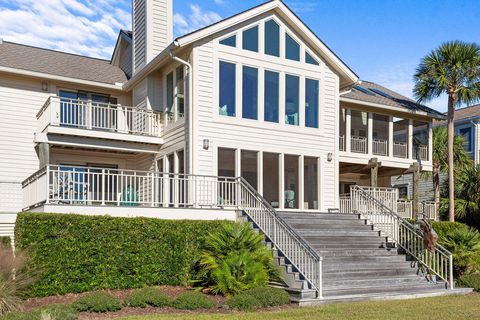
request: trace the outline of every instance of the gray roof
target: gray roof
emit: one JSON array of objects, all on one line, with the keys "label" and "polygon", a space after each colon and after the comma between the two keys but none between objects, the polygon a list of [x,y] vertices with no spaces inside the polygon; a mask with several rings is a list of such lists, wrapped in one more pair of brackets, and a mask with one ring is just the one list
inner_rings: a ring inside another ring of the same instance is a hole
[{"label": "gray roof", "polygon": [[444,118],[444,114],[417,102],[394,91],[372,82],[362,80],[362,83],[354,87],[349,93],[342,95],[342,97],[361,101],[379,104],[387,106],[398,107],[406,109],[410,111],[421,111],[426,112],[431,116],[437,118]]},{"label": "gray roof", "polygon": [[127,77],[121,69],[116,66],[111,65],[110,61],[101,59],[93,58],[30,46],[8,42],[4,42],[0,44],[0,66],[43,73],[53,75],[111,84],[127,82]]}]

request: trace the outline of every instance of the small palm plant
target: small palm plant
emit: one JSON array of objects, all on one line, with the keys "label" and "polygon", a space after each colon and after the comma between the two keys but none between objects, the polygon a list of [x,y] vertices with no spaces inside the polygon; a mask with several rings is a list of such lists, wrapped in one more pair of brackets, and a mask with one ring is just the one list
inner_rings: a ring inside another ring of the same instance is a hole
[{"label": "small palm plant", "polygon": [[229,296],[237,294],[242,291],[253,288],[264,286],[267,284],[270,278],[278,278],[278,273],[273,264],[272,252],[263,244],[264,237],[254,231],[248,223],[237,224],[227,224],[218,232],[209,234],[206,240],[205,249],[202,251],[200,261],[201,270],[197,280],[203,288],[207,288],[211,293]]}]

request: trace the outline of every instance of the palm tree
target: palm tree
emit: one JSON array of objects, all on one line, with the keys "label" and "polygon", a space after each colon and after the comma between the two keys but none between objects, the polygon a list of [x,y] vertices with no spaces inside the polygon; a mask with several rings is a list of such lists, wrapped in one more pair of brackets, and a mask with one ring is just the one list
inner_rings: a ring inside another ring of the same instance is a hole
[{"label": "palm tree", "polygon": [[[440,202],[440,172],[448,172],[448,147],[447,149],[448,135],[447,128],[443,126],[434,127],[433,132],[433,144],[432,175],[433,185],[435,198],[434,199],[437,204]],[[465,139],[461,136],[456,135],[454,139],[454,161],[455,169],[461,170],[472,165],[472,161],[464,147]]]},{"label": "palm tree", "polygon": [[448,94],[448,149],[449,187],[449,221],[455,221],[454,186],[454,118],[455,108],[462,104],[469,104],[480,100],[480,46],[474,43],[467,43],[460,41],[453,41],[444,43],[423,58],[414,75],[415,86],[413,91],[415,96],[419,102],[428,101],[443,94]]}]

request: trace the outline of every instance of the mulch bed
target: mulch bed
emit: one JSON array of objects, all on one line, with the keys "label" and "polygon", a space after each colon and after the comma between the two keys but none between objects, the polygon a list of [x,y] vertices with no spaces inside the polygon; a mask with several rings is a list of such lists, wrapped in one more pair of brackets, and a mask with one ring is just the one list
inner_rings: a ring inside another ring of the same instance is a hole
[{"label": "mulch bed", "polygon": [[[185,314],[212,313],[225,313],[229,311],[220,307],[227,299],[222,296],[215,296],[209,296],[214,302],[216,304],[217,308],[206,310],[196,310],[192,311],[184,310],[179,310],[171,307],[163,308],[156,308],[152,307],[142,308],[138,308],[124,307],[123,309],[116,312],[104,313],[81,313],[79,319],[80,320],[110,319],[120,317],[141,315],[160,314],[170,313]],[[90,294],[87,291],[86,293],[74,294],[69,294],[61,296],[54,296],[39,298],[31,298],[25,301],[23,306],[25,311],[30,311],[39,307],[52,304],[68,304],[72,303],[80,297]],[[173,300],[182,293],[191,290],[185,287],[163,286],[158,287]],[[126,290],[104,290],[122,301],[135,289],[128,289]]]}]

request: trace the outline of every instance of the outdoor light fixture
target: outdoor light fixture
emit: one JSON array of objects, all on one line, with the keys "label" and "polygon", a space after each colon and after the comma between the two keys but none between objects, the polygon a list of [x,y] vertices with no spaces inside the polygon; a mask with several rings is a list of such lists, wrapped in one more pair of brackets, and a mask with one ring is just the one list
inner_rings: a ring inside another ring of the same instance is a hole
[{"label": "outdoor light fixture", "polygon": [[327,154],[327,158],[328,162],[331,162],[333,159],[333,152],[332,154],[331,152]]},{"label": "outdoor light fixture", "polygon": [[209,139],[204,139],[203,142],[203,148],[204,150],[208,150],[209,149],[209,145],[210,143]]},{"label": "outdoor light fixture", "polygon": [[41,87],[42,87],[42,91],[47,92],[48,90],[48,82],[42,82]]}]

